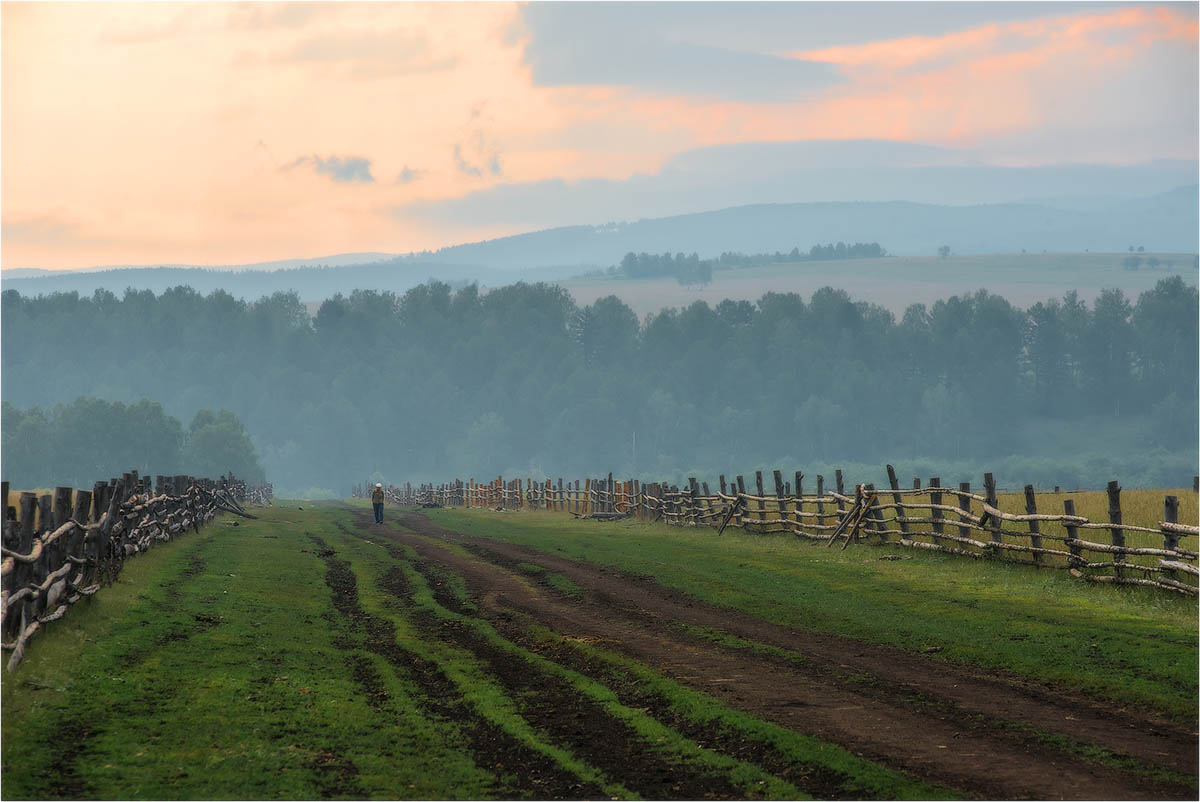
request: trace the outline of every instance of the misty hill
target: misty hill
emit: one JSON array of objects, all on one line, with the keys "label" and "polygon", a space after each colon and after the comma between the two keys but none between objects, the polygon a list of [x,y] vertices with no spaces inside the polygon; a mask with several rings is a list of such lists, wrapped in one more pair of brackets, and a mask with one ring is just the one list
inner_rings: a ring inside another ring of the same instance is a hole
[{"label": "misty hill", "polygon": [[604,225],[563,227],[441,249],[432,256],[442,261],[503,267],[577,263],[617,264],[626,252],[695,251],[707,259],[726,251],[760,252],[807,247],[818,242],[877,241],[895,255],[927,255],[948,244],[955,253],[974,254],[1047,250],[1052,252],[1123,251],[1131,244],[1158,251],[1193,252],[1197,242],[1198,187],[1191,186],[1144,198],[1097,200],[1092,208],[1063,208],[1046,204],[1016,203],[951,206],[904,202],[861,202],[758,204],[693,214]]},{"label": "misty hill", "polygon": [[89,294],[97,287],[149,289],[157,291],[184,283],[204,293],[220,287],[241,298],[256,298],[280,290],[296,290],[305,300],[316,300],[357,287],[402,292],[432,277],[454,283],[477,281],[491,287],[523,280],[562,280],[589,268],[618,264],[626,252],[695,252],[707,259],[726,251],[758,252],[807,248],[816,243],[876,241],[894,255],[932,255],[944,244],[957,254],[1040,252],[1120,252],[1135,244],[1157,252],[1195,252],[1200,211],[1196,185],[1142,198],[1095,198],[1087,202],[1025,203],[948,206],[899,201],[881,202],[757,204],[694,214],[592,226],[569,226],[444,248],[432,253],[413,254],[365,264],[268,270],[230,270],[214,268],[156,268],[120,269],[14,278],[5,273],[3,286],[28,296],[65,290]]}]

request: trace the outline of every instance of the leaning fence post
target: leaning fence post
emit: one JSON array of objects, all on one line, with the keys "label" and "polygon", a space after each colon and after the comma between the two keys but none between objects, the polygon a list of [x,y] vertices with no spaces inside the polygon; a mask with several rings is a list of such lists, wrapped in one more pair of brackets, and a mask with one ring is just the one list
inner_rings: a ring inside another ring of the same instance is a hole
[{"label": "leaning fence post", "polygon": [[886,468],[894,502],[896,506],[894,513],[895,518],[900,528],[902,538],[907,539],[908,531],[908,524],[906,520],[906,516],[902,502],[902,497],[899,491],[898,479],[894,468],[891,464],[887,464]]},{"label": "leaning fence post", "polygon": [[[1109,520],[1116,526],[1111,527],[1112,539],[1112,545],[1122,550],[1113,554],[1113,563],[1119,563],[1125,562],[1125,556],[1124,549],[1126,545],[1123,529],[1119,526],[1122,522],[1122,515],[1120,503],[1120,488],[1116,479],[1108,483],[1107,490],[1109,505]],[[1124,570],[1119,566],[1115,566],[1114,571],[1115,576],[1124,577]]]},{"label": "leaning fence post", "polygon": [[[745,528],[744,513],[748,508],[748,503],[743,503],[739,511],[734,517],[734,525],[738,527]],[[745,488],[744,477],[738,474],[735,478],[737,489],[737,494],[740,500],[745,494]]]}]

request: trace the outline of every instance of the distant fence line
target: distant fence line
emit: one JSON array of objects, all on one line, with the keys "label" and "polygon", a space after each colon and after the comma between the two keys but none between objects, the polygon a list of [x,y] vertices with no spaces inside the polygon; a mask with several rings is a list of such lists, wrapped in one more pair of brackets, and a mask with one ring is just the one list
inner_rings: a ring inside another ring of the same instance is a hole
[{"label": "distant fence line", "polygon": [[[1108,521],[1093,521],[1076,513],[1074,499],[1064,498],[1062,514],[1040,512],[1033,485],[1024,486],[1024,514],[1001,510],[992,473],[984,474],[984,495],[971,492],[970,482],[943,488],[939,477],[932,477],[924,488],[916,478],[911,488],[900,488],[894,467],[888,464],[889,489],[877,490],[873,484],[859,484],[847,493],[841,470],[836,471],[834,489],[826,488],[823,476],[816,476],[816,495],[804,494],[802,472],[794,473],[794,486],[773,470],[774,495],[765,492],[762,472],[756,470],[754,492],[748,492],[742,475],[728,485],[721,475],[718,493],[691,477],[685,489],[665,483],[614,481],[613,477],[556,482],[498,478],[484,484],[473,480],[387,487],[388,500],[398,504],[555,510],[591,518],[635,517],[680,526],[738,527],[756,533],[785,533],[829,544],[844,536],[843,548],[851,542],[895,545],[979,559],[997,559],[1068,570],[1073,576],[1096,582],[1150,586],[1195,596],[1200,575],[1194,543],[1187,549],[1180,540],[1200,536],[1200,527],[1178,522],[1178,497],[1164,497],[1162,520],[1154,527],[1123,524],[1118,482],[1107,484]],[[369,495],[370,483],[354,488],[355,495]],[[1107,533],[1107,543],[1091,539],[1094,534]]]},{"label": "distant fence line", "polygon": [[157,475],[152,488],[149,478],[130,470],[119,478],[96,482],[91,491],[57,487],[53,494],[20,493],[18,508],[9,506],[9,482],[2,482],[4,520],[0,596],[0,631],[3,635],[2,649],[13,652],[7,665],[10,671],[21,662],[28,640],[44,625],[61,618],[73,604],[94,594],[118,575],[125,559],[200,526],[222,511],[252,518],[242,503],[270,504],[272,486],[251,487],[231,475],[214,480],[178,475]]}]

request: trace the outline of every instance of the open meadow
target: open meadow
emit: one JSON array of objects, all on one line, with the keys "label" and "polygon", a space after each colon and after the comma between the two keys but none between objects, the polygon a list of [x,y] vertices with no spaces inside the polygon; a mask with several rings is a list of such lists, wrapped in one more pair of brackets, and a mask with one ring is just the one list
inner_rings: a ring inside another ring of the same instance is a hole
[{"label": "open meadow", "polygon": [[[840,551],[789,536],[675,527],[631,519],[603,522],[532,510],[388,508],[383,526],[371,522],[368,504],[359,502],[280,502],[234,528],[215,523],[131,560],[114,584],[47,629],[3,682],[4,798],[1192,798],[1196,797],[1197,611],[1195,598],[1150,589],[1086,584],[1062,572],[865,544]],[[1159,513],[1128,498],[1126,523]],[[1181,491],[1181,520],[1195,520],[1195,497]]]},{"label": "open meadow", "polygon": [[[1194,254],[1137,254],[1143,261],[1141,270],[1127,270],[1123,265],[1129,253],[1032,253],[1010,254],[952,255],[944,260],[934,255],[769,264],[752,268],[713,271],[713,281],[705,286],[684,287],[673,277],[634,279],[619,277],[578,278],[560,282],[582,307],[610,294],[618,297],[640,316],[669,307],[685,307],[700,299],[713,306],[726,299],[756,301],[768,292],[796,293],[805,298],[824,286],[845,290],[855,299],[879,304],[900,317],[908,305],[919,302],[928,305],[953,295],[969,295],[982,288],[1005,297],[1012,305],[1027,307],[1074,290],[1090,304],[1104,288],[1120,288],[1128,298],[1135,298],[1166,276],[1181,275],[1188,284],[1195,284]],[[1157,269],[1148,269],[1143,263],[1152,256],[1160,262]]]}]

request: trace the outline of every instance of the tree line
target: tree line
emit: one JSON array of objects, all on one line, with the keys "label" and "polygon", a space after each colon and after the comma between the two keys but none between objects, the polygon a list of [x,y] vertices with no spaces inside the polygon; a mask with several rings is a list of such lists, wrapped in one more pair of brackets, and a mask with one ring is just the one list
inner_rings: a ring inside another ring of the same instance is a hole
[{"label": "tree line", "polygon": [[26,488],[65,485],[89,488],[93,482],[136,468],[146,474],[182,474],[213,478],[230,472],[253,483],[266,480],[252,442],[236,415],[227,410],[200,409],[185,429],[180,420],[165,413],[162,404],[145,399],[128,404],[91,397],[79,397],[69,403],[59,403],[49,408],[34,406],[23,410],[4,400],[1,413],[4,478]]},{"label": "tree line", "polygon": [[[517,283],[487,292],[430,281],[399,295],[362,289],[326,300],[311,318],[295,293],[280,293],[252,302],[178,286],[163,293],[98,291],[88,298],[69,293],[30,298],[3,292],[4,399],[18,406],[49,405],[84,394],[126,404],[146,396],[184,420],[202,409],[229,408],[242,422],[276,488],[345,490],[372,472],[385,481],[450,477],[585,475],[592,471],[661,478],[772,468],[898,464],[916,472],[971,477],[991,469],[1003,481],[1095,486],[1117,476],[1127,485],[1180,485],[1194,473],[1197,438],[1197,290],[1175,276],[1133,299],[1108,289],[1090,304],[1072,293],[1022,309],[987,291],[909,306],[902,316],[827,287],[808,297],[770,292],[755,302],[729,300],[660,311],[642,320],[615,296],[581,307],[558,285]],[[5,467],[10,458],[5,407]]]},{"label": "tree line", "polygon": [[619,263],[604,270],[584,275],[598,276],[602,275],[635,278],[675,277],[683,285],[711,283],[713,270],[737,269],[769,264],[868,258],[883,258],[888,252],[877,243],[854,243],[850,245],[840,241],[835,244],[814,245],[806,252],[801,252],[797,246],[789,252],[778,251],[749,254],[738,252],[722,252],[718,258],[701,259],[696,252],[690,254],[665,252],[658,254],[628,252]]}]

